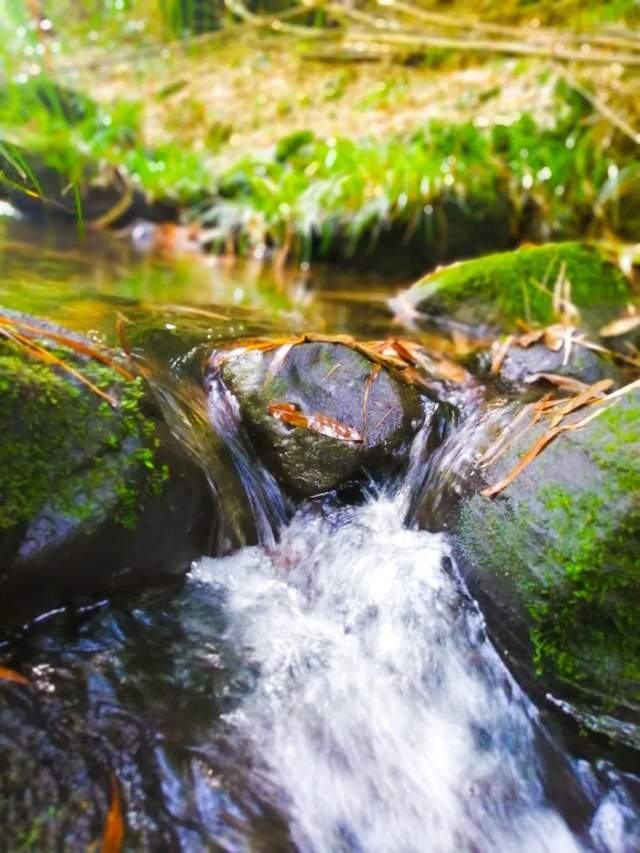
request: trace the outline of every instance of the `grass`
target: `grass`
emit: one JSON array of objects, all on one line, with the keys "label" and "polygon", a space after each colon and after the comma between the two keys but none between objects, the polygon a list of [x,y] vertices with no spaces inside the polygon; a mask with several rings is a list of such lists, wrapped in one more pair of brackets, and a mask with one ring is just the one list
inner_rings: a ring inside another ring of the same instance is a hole
[{"label": "grass", "polygon": [[[250,22],[194,38],[200,8],[192,0],[165,4],[159,16],[152,0],[139,4],[115,0],[71,20],[61,5],[51,35],[40,30],[24,5],[6,2],[2,25],[6,79],[0,95],[0,169],[5,182],[37,195],[44,192],[80,217],[87,186],[112,183],[115,170],[152,198],[178,202],[188,218],[202,223],[215,247],[249,252],[266,244],[306,260],[321,254],[354,255],[372,247],[389,229],[433,239],[442,205],[454,204],[473,226],[501,200],[508,199],[513,237],[529,236],[523,225],[533,201],[538,210],[535,238],[610,235],[637,238],[640,167],[637,142],[632,141],[637,75],[620,67],[589,69],[590,87],[580,69],[537,59],[518,60],[466,54],[464,50],[395,52],[376,62],[354,63],[338,53],[329,63],[305,35],[260,33]],[[519,2],[500,7],[506,24],[523,26],[535,19],[544,26],[558,21],[558,4]],[[577,28],[596,25],[580,4],[565,1],[562,12]],[[608,11],[614,20],[633,19],[638,4],[618,1]],[[61,176],[54,193],[40,182],[43,163]],[[489,22],[495,20],[496,5],[484,3],[482,10]],[[444,9],[453,23],[462,14],[455,4]],[[415,9],[439,10],[438,4],[425,4]],[[455,26],[444,21],[443,33]],[[606,97],[605,107],[593,93]]]}]

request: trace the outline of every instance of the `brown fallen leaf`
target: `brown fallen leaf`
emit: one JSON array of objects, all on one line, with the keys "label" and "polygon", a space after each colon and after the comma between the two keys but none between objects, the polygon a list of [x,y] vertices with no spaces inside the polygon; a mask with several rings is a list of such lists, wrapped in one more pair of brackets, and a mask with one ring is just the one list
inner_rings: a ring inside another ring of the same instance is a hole
[{"label": "brown fallen leaf", "polygon": [[573,377],[547,372],[539,372],[527,376],[526,383],[534,383],[543,380],[573,394],[577,394],[583,392],[588,388],[587,384]]},{"label": "brown fallen leaf", "polygon": [[551,428],[560,424],[564,417],[576,410],[585,406],[601,402],[605,395],[604,392],[609,390],[614,384],[613,379],[604,379],[595,383],[568,400],[566,402],[553,417],[551,423]]},{"label": "brown fallen leaf", "polygon": [[23,349],[35,359],[44,363],[59,367],[71,375],[87,387],[95,394],[103,399],[107,402],[115,409],[118,405],[115,398],[100,389],[86,377],[45,348],[37,344],[30,338],[16,331],[11,330],[0,324],[0,334],[15,343],[22,345]]},{"label": "brown fallen leaf", "polygon": [[494,352],[492,357],[491,372],[494,375],[498,375],[510,347],[514,340],[514,336],[509,334],[503,341],[493,345]]},{"label": "brown fallen leaf", "polygon": [[537,330],[535,331],[531,331],[517,337],[514,342],[521,348],[528,348],[542,339],[545,333],[545,330]]},{"label": "brown fallen leaf", "polygon": [[18,672],[8,667],[0,666],[0,680],[10,681],[26,685],[30,683],[29,680]]},{"label": "brown fallen leaf", "polygon": [[[503,479],[497,483],[484,489],[481,494],[490,498],[507,488],[542,451],[547,445],[563,432],[572,431],[582,428],[608,410],[627,394],[640,389],[640,378],[607,395],[603,393],[613,385],[613,380],[605,379],[591,386],[568,401],[556,411],[559,400],[546,400],[543,405],[539,405],[531,425],[538,420],[542,414],[551,416],[551,425]],[[578,421],[562,424],[563,417],[587,405],[599,406],[593,412]]]},{"label": "brown fallen leaf", "polygon": [[517,477],[542,451],[562,430],[560,427],[554,427],[543,434],[522,458],[515,467],[511,470],[507,476],[497,483],[484,489],[481,494],[487,497],[492,497],[507,488]]},{"label": "brown fallen leaf", "polygon": [[287,402],[270,403],[267,409],[269,415],[292,426],[301,428],[339,440],[357,443],[362,443],[363,439],[359,432],[353,428],[345,425],[326,415],[319,413],[314,413],[310,415],[306,415],[299,411],[294,404]]},{"label": "brown fallen leaf", "polygon": [[363,397],[362,414],[363,432],[364,430],[363,441],[367,441],[368,425],[367,416],[368,400],[371,387],[376,379],[381,369],[380,364],[373,364],[367,381]]},{"label": "brown fallen leaf", "polygon": [[635,329],[640,327],[640,313],[616,319],[607,324],[600,329],[599,333],[601,337],[613,337],[625,334]]},{"label": "brown fallen leaf", "polygon": [[110,808],[105,822],[102,839],[101,853],[120,853],[124,835],[124,823],[122,811],[122,803],[119,785],[115,774],[112,774],[112,791]]},{"label": "brown fallen leaf", "polygon": [[556,352],[562,349],[565,340],[563,327],[553,326],[544,330],[543,335],[543,342],[546,348]]},{"label": "brown fallen leaf", "polygon": [[43,328],[0,314],[0,325],[20,330],[20,332],[54,341],[74,351],[98,361],[113,369],[131,382],[135,377],[128,370],[116,362],[109,354],[98,349],[85,342],[79,341],[67,335]]},{"label": "brown fallen leaf", "polygon": [[284,358],[292,346],[308,343],[326,343],[343,345],[362,355],[374,364],[396,372],[396,376],[406,384],[419,386],[428,389],[429,384],[416,368],[421,367],[431,376],[461,384],[469,379],[469,375],[459,364],[440,355],[430,356],[422,346],[413,341],[393,339],[361,342],[348,335],[333,335],[317,333],[306,333],[301,335],[269,339],[259,338],[233,342],[228,351],[237,353],[255,351],[266,352],[281,348],[285,349]]}]

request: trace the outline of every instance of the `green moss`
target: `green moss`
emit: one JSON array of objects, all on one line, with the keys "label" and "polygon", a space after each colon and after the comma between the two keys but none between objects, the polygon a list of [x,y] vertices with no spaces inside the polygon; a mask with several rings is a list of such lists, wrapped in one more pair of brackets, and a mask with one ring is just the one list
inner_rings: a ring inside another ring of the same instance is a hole
[{"label": "green moss", "polygon": [[550,524],[554,532],[553,543],[546,551],[545,559],[551,567],[542,586],[529,587],[533,599],[529,610],[533,619],[532,639],[535,650],[534,662],[539,673],[549,668],[558,676],[573,682],[594,684],[614,703],[622,683],[631,685],[635,697],[640,699],[640,635],[638,631],[637,602],[640,598],[640,559],[637,554],[640,541],[640,510],[630,511],[622,525],[609,511],[609,501],[617,496],[611,486],[602,493],[585,491],[577,495],[554,485],[545,491]]},{"label": "green moss", "polygon": [[534,620],[532,635],[535,651],[535,662],[539,672],[549,667],[559,676],[571,681],[596,683],[610,702],[614,703],[622,685],[629,685],[633,696],[640,700],[640,637],[637,606],[640,594],[640,402],[632,400],[611,409],[595,422],[588,439],[591,454],[603,476],[596,489],[587,489],[576,493],[558,485],[549,485],[542,491],[551,534],[544,558],[549,567],[544,585],[531,588],[530,612]]},{"label": "green moss", "polygon": [[[640,701],[640,636],[638,614],[640,589],[640,393],[611,408],[576,436],[576,444],[563,463],[561,443],[546,450],[511,488],[509,501],[473,497],[464,507],[458,527],[458,542],[492,595],[497,593],[512,615],[529,624],[532,652],[531,667],[542,677],[550,677],[597,696],[605,710],[624,703]],[[568,486],[566,465],[579,465],[580,476]],[[517,461],[513,456],[503,463],[507,470]]]},{"label": "green moss", "polygon": [[12,343],[1,342],[0,349],[0,492],[3,496],[0,512],[0,531],[9,530],[32,519],[47,501],[56,511],[78,522],[100,521],[105,506],[111,505],[114,493],[118,500],[116,518],[125,526],[134,525],[144,495],[159,493],[170,474],[165,467],[156,464],[159,443],[154,422],[145,415],[140,407],[145,393],[141,378],[130,383],[109,367],[90,360],[79,361],[70,351],[58,348],[56,354],[75,366],[100,389],[116,397],[119,406],[115,409],[66,373],[41,362],[32,361]]},{"label": "green moss", "polygon": [[625,304],[629,297],[628,283],[617,267],[608,261],[593,247],[576,242],[566,242],[525,248],[512,252],[499,253],[449,266],[425,277],[408,292],[409,298],[425,310],[431,303],[451,312],[461,305],[467,311],[483,306],[482,319],[500,323],[522,319],[528,322],[545,325],[553,321],[553,288],[562,270],[571,283],[571,300],[580,309],[587,312],[602,306],[616,308]]}]

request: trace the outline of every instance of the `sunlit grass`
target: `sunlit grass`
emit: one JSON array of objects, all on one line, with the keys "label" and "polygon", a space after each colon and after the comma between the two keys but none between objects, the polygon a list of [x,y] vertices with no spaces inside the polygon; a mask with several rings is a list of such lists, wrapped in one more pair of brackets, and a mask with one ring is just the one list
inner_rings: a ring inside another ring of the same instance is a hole
[{"label": "sunlit grass", "polygon": [[[241,24],[243,46],[225,31],[201,42],[193,34],[230,18],[221,3],[215,20],[201,21],[203,4],[190,0],[134,3],[127,0],[105,0],[73,17],[71,2],[56,5],[56,20],[43,24],[28,4],[0,0],[4,79],[0,93],[0,179],[10,188],[45,197],[82,219],[87,188],[119,180],[152,198],[179,203],[188,217],[203,224],[216,248],[246,252],[265,246],[285,249],[303,259],[332,252],[338,241],[347,256],[372,246],[390,227],[431,240],[442,230],[442,206],[454,204],[471,223],[507,199],[514,236],[570,237],[593,233],[637,238],[640,162],[631,124],[639,117],[633,96],[635,76],[613,66],[578,79],[576,70],[541,61],[469,57],[452,51],[394,56],[365,65],[344,61],[309,62],[309,45],[284,36],[258,34]],[[590,23],[576,2],[504,5],[505,21],[555,23],[563,13],[582,27]],[[604,92],[605,108],[581,94],[590,82]],[[611,17],[618,20],[633,13],[633,4],[619,0]],[[53,193],[47,181],[48,169],[58,176]],[[528,232],[526,220],[535,208],[537,220]],[[482,11],[494,18],[495,4],[485,3]],[[437,9],[439,5],[426,3],[414,8]],[[454,20],[457,5],[445,9]]]}]

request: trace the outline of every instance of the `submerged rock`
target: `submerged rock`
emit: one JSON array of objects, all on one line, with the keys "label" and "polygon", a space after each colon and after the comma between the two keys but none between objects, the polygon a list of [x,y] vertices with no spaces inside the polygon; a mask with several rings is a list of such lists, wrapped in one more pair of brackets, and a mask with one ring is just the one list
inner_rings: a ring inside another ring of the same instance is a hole
[{"label": "submerged rock", "polygon": [[613,318],[630,299],[630,287],[622,272],[593,246],[576,242],[565,242],[536,247],[523,247],[516,251],[501,253],[450,265],[429,274],[391,301],[391,307],[402,316],[424,314],[426,320],[443,317],[446,323],[452,321],[496,331],[514,332],[516,320],[520,319],[535,324],[546,325],[554,321],[554,289],[559,276],[570,282],[569,300],[580,312],[582,323],[589,332],[599,329],[604,321]]},{"label": "submerged rock", "polygon": [[[583,726],[640,750],[640,421],[640,393],[635,392],[580,429],[559,435],[498,495],[490,499],[478,493],[465,502],[458,521],[452,525],[457,556],[471,588],[484,607],[490,629],[517,672],[536,689],[551,697]],[[467,469],[463,476],[467,487],[474,477],[477,490],[502,480],[537,441],[548,425],[534,424],[484,469]],[[476,447],[475,460],[496,440],[495,432],[488,427]],[[584,410],[573,417],[584,417]]]},{"label": "submerged rock", "polygon": [[[92,349],[91,342],[29,316],[5,313],[13,323],[8,331],[25,333],[24,324],[41,331],[45,361],[34,357],[34,351],[12,339],[0,338],[0,494],[0,620],[14,622],[46,608],[106,594],[187,570],[192,559],[206,549],[211,533],[213,513],[208,486],[203,472],[173,437],[142,378],[123,375],[116,364],[104,363],[61,341]],[[65,362],[69,369],[50,361],[51,357]],[[56,343],[51,333],[62,336]],[[80,375],[94,386],[81,382]]]},{"label": "submerged rock", "polygon": [[[377,480],[396,471],[406,459],[412,437],[425,418],[431,423],[433,443],[437,443],[441,434],[442,418],[438,404],[423,396],[392,372],[376,368],[368,358],[348,346],[338,343],[310,342],[268,351],[240,349],[217,354],[212,362],[214,369],[237,399],[241,418],[259,456],[287,494],[299,499],[372,478]],[[268,408],[277,403],[291,403],[301,415],[322,415],[358,434],[362,440],[346,440],[293,426],[271,415]]]},{"label": "submerged rock", "polygon": [[500,368],[499,375],[502,380],[509,383],[531,383],[541,374],[553,374],[577,379],[587,384],[592,384],[602,379],[617,376],[617,370],[611,362],[596,352],[580,345],[573,345],[567,359],[563,346],[558,352],[540,343],[526,348],[516,345],[510,346]]}]

